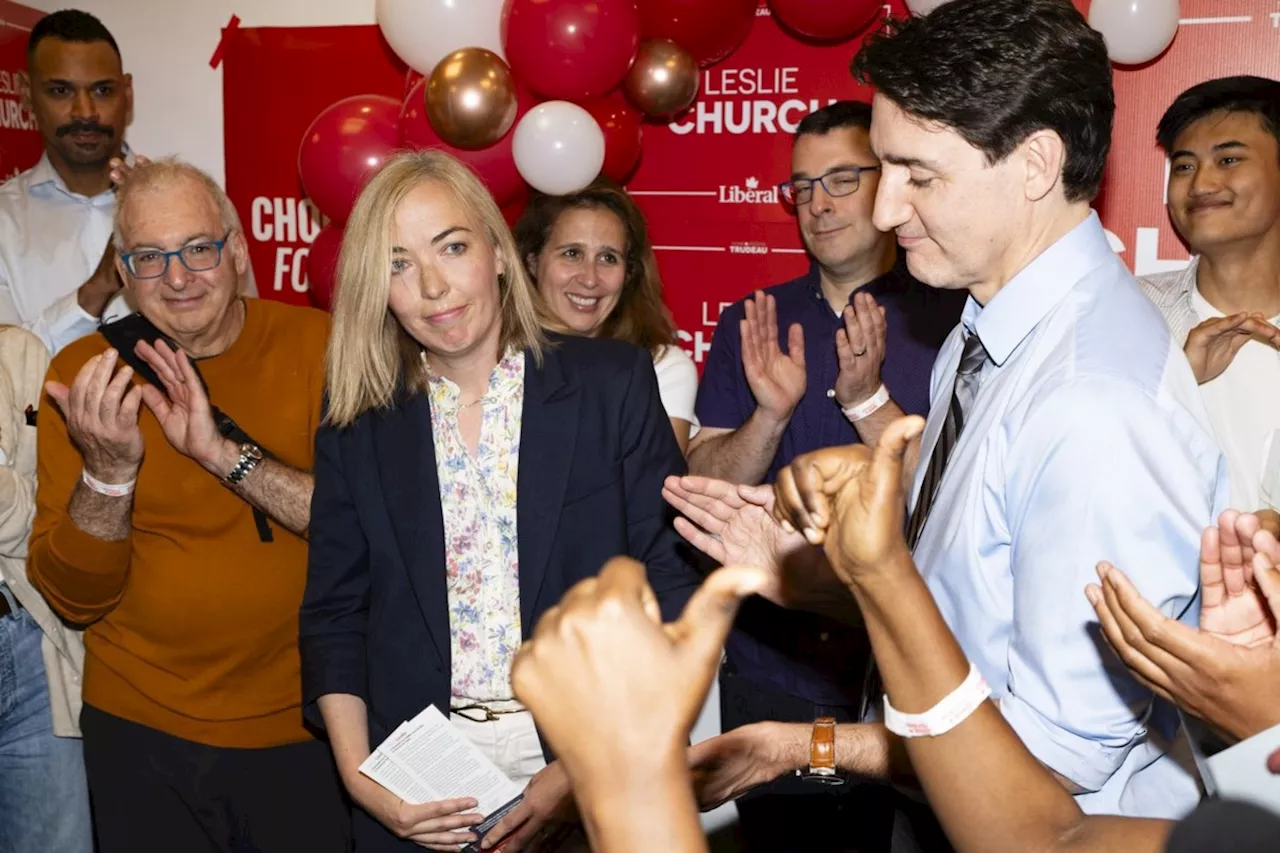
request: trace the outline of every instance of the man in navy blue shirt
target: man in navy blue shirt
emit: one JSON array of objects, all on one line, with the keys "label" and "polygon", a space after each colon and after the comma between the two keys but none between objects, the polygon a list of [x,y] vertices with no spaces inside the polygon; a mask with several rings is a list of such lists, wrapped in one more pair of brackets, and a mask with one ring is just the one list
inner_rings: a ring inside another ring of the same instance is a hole
[{"label": "man in navy blue shirt", "polygon": [[[869,145],[870,105],[844,100],[811,114],[799,124],[793,151],[791,180],[782,186],[782,195],[795,205],[800,232],[813,262],[808,274],[733,304],[720,317],[698,393],[696,412],[703,427],[688,448],[689,473],[744,484],[771,483],[779,470],[797,456],[820,448],[863,441],[874,445],[884,427],[904,413],[928,414],[930,373],[940,346],[959,320],[965,294],[926,287],[909,276],[892,234],[881,233],[871,224],[880,166]],[[857,720],[869,650],[864,630],[813,613],[785,610],[756,597],[742,606],[721,676],[722,729],[763,721],[808,722],[827,716],[842,722]],[[852,792],[852,786],[830,787],[813,780],[785,779],[759,788],[737,802],[749,851],[786,851],[801,834],[808,853],[848,850],[850,823],[873,809],[874,791]]]}]

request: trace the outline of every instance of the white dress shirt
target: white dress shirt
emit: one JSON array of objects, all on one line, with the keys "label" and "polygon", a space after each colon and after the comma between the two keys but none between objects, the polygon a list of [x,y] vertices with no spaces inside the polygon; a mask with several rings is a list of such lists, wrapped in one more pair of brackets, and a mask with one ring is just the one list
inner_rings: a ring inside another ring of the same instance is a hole
[{"label": "white dress shirt", "polygon": [[[934,370],[931,408],[920,457],[926,460],[944,422],[966,327],[977,334],[991,357],[915,551],[915,561],[966,654],[982,671],[1010,724],[1039,761],[1081,787],[1078,804],[1086,812],[1176,819],[1195,806],[1199,793],[1187,741],[1177,737],[1177,713],[1139,684],[1101,640],[1084,588],[1097,580],[1095,563],[1106,559],[1125,571],[1145,597],[1167,615],[1194,625],[1198,618],[1198,552],[1201,533],[1228,504],[1228,475],[1190,369],[1164,321],[1112,250],[1094,213],[1010,280],[984,309],[970,298],[960,325],[944,344]],[[920,467],[912,494],[918,494],[925,465]]]},{"label": "white dress shirt", "polygon": [[[1280,396],[1259,392],[1263,389],[1280,387],[1280,356],[1272,346],[1251,340],[1243,346],[1223,373],[1199,387],[1213,427],[1228,460],[1232,485],[1231,506],[1244,512],[1274,506],[1280,495],[1280,446],[1275,443],[1275,433],[1280,430]],[[1163,314],[1178,344],[1184,346],[1190,330],[1200,323],[1224,315],[1206,301],[1198,289],[1198,257],[1182,270],[1145,277],[1139,280],[1142,290]],[[1271,323],[1280,322],[1280,317],[1273,317]]]},{"label": "white dress shirt", "polygon": [[[0,323],[24,326],[41,338],[53,354],[75,339],[96,331],[100,321],[83,310],[77,301],[77,290],[95,272],[111,237],[115,200],[113,189],[90,198],[69,191],[45,154],[35,166],[0,186]],[[119,293],[108,306],[103,319],[110,320],[131,312]]]}]

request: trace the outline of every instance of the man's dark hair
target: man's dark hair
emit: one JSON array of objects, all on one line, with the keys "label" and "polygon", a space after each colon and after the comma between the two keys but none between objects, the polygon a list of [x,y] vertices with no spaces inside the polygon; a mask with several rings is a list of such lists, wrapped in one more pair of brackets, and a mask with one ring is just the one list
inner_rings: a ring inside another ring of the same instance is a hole
[{"label": "man's dark hair", "polygon": [[27,50],[27,61],[30,68],[38,44],[47,38],[56,38],[69,42],[84,43],[107,42],[119,58],[120,51],[116,41],[108,29],[95,16],[79,10],[67,9],[51,13],[38,21],[30,33]]},{"label": "man's dark hair", "polygon": [[870,130],[872,114],[871,106],[865,102],[849,100],[842,100],[821,108],[805,116],[798,124],[795,139],[807,135],[824,135],[834,130],[855,127]]},{"label": "man's dark hair", "polygon": [[950,127],[994,164],[1005,158],[1032,133],[1046,128],[1059,134],[1067,150],[1062,179],[1068,201],[1092,200],[1098,193],[1109,148],[1115,107],[1111,66],[1102,35],[1090,27],[1069,0],[952,0],[926,15],[893,21],[882,31],[868,37],[851,65],[856,79],[869,84],[911,116]]},{"label": "man's dark hair", "polygon": [[1256,76],[1234,76],[1210,80],[1187,89],[1178,96],[1160,120],[1157,131],[1157,142],[1167,154],[1171,154],[1178,136],[1199,119],[1217,112],[1247,112],[1256,114],[1265,129],[1280,143],[1280,82]]}]

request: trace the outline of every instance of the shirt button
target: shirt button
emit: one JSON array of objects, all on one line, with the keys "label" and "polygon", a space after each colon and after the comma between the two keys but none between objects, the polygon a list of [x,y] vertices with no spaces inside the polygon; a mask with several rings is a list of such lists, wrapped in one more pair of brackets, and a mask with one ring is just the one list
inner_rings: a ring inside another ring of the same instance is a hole
[{"label": "shirt button", "polygon": [[836,393],[834,388],[827,390],[826,395],[829,399],[835,397]]},{"label": "shirt button", "polygon": [[829,633],[825,631],[820,633],[819,637],[822,642],[827,642],[829,639]]}]

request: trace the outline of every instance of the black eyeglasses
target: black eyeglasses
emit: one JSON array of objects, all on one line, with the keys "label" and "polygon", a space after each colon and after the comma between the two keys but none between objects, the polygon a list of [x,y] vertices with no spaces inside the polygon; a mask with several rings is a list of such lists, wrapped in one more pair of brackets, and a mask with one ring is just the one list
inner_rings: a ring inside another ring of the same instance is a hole
[{"label": "black eyeglasses", "polygon": [[178,257],[182,264],[191,272],[206,271],[217,267],[220,263],[223,249],[231,231],[221,240],[195,243],[185,246],[178,250],[167,252],[155,249],[143,249],[122,255],[121,259],[132,276],[137,279],[152,279],[161,277],[167,272],[171,258]]},{"label": "black eyeglasses", "polygon": [[782,198],[791,205],[806,204],[812,199],[814,184],[821,184],[825,192],[832,197],[843,197],[854,193],[859,189],[861,173],[880,170],[879,166],[863,167],[858,166],[834,169],[814,179],[798,179],[782,183],[779,187]]}]

